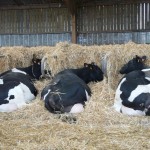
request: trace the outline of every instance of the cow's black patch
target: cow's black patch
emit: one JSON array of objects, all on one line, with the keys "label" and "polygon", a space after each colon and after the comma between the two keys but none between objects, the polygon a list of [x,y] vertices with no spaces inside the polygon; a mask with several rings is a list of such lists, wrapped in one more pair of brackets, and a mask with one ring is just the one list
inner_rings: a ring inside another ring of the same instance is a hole
[{"label": "cow's black patch", "polygon": [[9,103],[9,101],[7,100],[0,100],[0,105]]},{"label": "cow's black patch", "polygon": [[10,95],[9,100],[11,100],[15,98],[15,96],[14,95]]}]

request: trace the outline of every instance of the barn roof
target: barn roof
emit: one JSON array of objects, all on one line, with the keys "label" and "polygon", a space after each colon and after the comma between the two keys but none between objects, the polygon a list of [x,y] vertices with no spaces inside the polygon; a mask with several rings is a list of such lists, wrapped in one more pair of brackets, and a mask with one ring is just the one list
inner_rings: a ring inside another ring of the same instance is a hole
[{"label": "barn roof", "polygon": [[91,0],[93,1],[89,0],[0,0],[0,7],[16,6],[30,6],[28,5],[33,6],[33,5],[40,6],[38,5],[42,6],[46,5],[50,6],[61,5],[59,4],[64,5],[67,1],[67,3],[76,4],[74,3],[79,4],[83,4],[81,5],[85,4],[106,3],[108,4],[111,3],[109,4],[114,3],[125,3],[140,2],[149,2],[149,0],[129,0],[131,1],[125,0]]}]

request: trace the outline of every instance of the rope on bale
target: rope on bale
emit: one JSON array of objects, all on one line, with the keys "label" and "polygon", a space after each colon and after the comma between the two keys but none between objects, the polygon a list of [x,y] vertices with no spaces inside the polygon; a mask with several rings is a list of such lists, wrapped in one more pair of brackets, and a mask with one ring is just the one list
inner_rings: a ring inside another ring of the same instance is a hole
[{"label": "rope on bale", "polygon": [[108,55],[106,54],[101,61],[101,67],[102,71],[107,79],[108,76],[107,75],[107,65]]}]

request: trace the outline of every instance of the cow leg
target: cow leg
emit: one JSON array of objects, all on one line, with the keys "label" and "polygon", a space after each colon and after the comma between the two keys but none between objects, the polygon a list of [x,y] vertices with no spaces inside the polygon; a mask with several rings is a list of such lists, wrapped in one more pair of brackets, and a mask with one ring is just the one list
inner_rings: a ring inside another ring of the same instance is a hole
[{"label": "cow leg", "polygon": [[113,108],[118,112],[120,112],[120,110],[122,106],[122,101],[119,97],[118,100],[116,97],[114,103]]},{"label": "cow leg", "polygon": [[27,103],[28,103],[34,99],[35,99],[35,95],[31,93],[30,89],[24,84],[21,83],[19,86],[22,91],[22,97],[24,97],[24,100],[23,101]]},{"label": "cow leg", "polygon": [[17,104],[13,103],[6,103],[8,104],[4,104],[0,105],[0,112],[10,112],[14,111],[18,108]]},{"label": "cow leg", "polygon": [[139,110],[135,110],[131,108],[125,107],[123,104],[121,108],[122,109],[120,109],[122,113],[126,115],[139,116],[145,116],[145,112]]},{"label": "cow leg", "polygon": [[118,112],[120,112],[120,110],[122,106],[122,98],[121,100],[120,96],[122,93],[121,89],[120,91],[121,86],[123,83],[124,81],[125,83],[126,78],[123,78],[118,87],[116,91],[114,103],[113,108]]}]

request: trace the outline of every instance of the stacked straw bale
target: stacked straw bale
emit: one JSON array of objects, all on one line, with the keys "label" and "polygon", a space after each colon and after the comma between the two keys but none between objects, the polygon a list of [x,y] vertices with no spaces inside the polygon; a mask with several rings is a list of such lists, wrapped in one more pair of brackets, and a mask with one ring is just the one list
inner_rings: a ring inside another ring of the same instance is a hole
[{"label": "stacked straw bale", "polygon": [[122,75],[119,74],[119,71],[124,64],[125,64],[134,57],[135,57],[135,55],[143,56],[143,55],[147,56],[147,58],[146,65],[150,66],[150,45],[146,44],[136,44],[132,42],[127,43],[129,44],[120,45],[116,45],[112,46],[112,50],[110,55],[108,57],[107,67],[108,81],[109,84],[111,89],[115,90]]},{"label": "stacked straw bale", "polygon": [[[53,47],[34,47],[28,48],[24,47],[0,48],[0,54],[6,55],[6,61],[2,60],[6,65],[5,69],[17,66],[28,66],[31,62],[32,54],[36,53],[39,57],[48,56],[48,63],[54,75],[65,68],[75,68],[83,66],[85,62],[89,63],[94,61],[101,67],[101,62],[105,57],[108,61],[106,70],[108,79],[106,77],[102,82],[94,83],[90,83],[89,85],[92,91],[92,96],[89,102],[86,103],[85,111],[79,114],[73,115],[64,114],[60,115],[55,115],[50,113],[44,108],[44,104],[40,99],[40,93],[43,88],[50,80],[37,81],[36,86],[39,91],[37,98],[33,102],[14,112],[10,113],[0,113],[0,149],[3,150],[79,150],[87,149],[85,150],[109,150],[107,149],[116,150],[121,150],[130,149],[137,150],[144,149],[142,150],[150,149],[149,139],[150,135],[149,129],[150,123],[150,117],[132,117],[121,114],[112,109],[115,91],[115,89],[122,75],[118,75],[118,71],[122,65],[136,55],[146,55],[149,60],[150,45],[143,45],[145,44],[138,45],[134,43],[130,43],[123,45],[113,45],[91,46],[83,46],[65,43],[60,43]],[[150,64],[148,60],[146,64]]]}]

